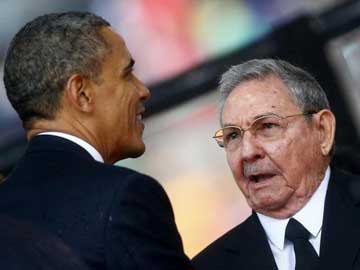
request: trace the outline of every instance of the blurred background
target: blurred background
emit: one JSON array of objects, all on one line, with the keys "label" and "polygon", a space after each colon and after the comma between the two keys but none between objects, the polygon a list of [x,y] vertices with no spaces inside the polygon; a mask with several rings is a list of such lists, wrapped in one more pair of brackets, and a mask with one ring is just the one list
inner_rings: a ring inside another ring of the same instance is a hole
[{"label": "blurred background", "polygon": [[[216,89],[220,74],[231,66],[253,58],[273,57],[287,60],[306,69],[317,78],[326,91],[338,122],[336,138],[337,144],[334,160],[336,166],[359,173],[360,95],[360,1],[322,0],[164,0],[64,0],[60,1],[42,0],[0,0],[0,77],[7,47],[11,39],[24,23],[44,13],[74,10],[90,11],[102,16],[125,38],[128,47],[136,61],[135,72],[149,87],[153,97],[147,104],[146,128],[144,136],[148,151],[140,158],[121,161],[119,165],[126,166],[150,175],[159,180],[167,191],[172,202],[178,227],[183,239],[186,253],[191,257],[225,232],[245,219],[251,213],[242,195],[236,186],[226,164],[224,152],[210,138],[218,127],[217,101],[218,97]],[[26,142],[21,124],[7,100],[2,80],[0,84],[0,179],[6,176],[26,147]]]}]

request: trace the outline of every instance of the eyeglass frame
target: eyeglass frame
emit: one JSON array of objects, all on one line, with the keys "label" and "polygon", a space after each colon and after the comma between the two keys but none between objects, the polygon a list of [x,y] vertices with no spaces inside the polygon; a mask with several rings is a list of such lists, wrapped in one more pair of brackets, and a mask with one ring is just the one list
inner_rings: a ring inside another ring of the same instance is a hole
[{"label": "eyeglass frame", "polygon": [[262,119],[273,116],[283,120],[289,118],[299,116],[305,116],[312,115],[318,113],[318,111],[307,111],[309,112],[305,112],[297,114],[285,116],[281,116],[276,114],[270,114],[261,116],[253,121],[251,123],[248,128],[245,129],[239,126],[235,125],[231,125],[218,129],[212,137],[213,138],[215,139],[217,144],[222,148],[225,148],[225,145],[216,139],[224,136],[216,136],[217,133],[227,128],[235,128],[239,130],[240,130],[241,138],[243,138],[245,132],[251,129],[252,128],[254,123]]}]

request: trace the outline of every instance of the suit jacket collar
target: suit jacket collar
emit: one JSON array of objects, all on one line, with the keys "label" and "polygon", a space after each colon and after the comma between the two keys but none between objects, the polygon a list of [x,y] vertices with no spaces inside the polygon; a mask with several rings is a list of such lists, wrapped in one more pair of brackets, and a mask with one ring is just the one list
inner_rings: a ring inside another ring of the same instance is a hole
[{"label": "suit jacket collar", "polygon": [[356,257],[360,246],[360,210],[358,206],[360,202],[360,183],[360,179],[352,175],[347,175],[333,169],[326,198],[325,205],[320,254],[322,269],[352,269]]},{"label": "suit jacket collar", "polygon": [[276,263],[274,259],[264,230],[255,212],[253,212],[251,216],[243,223],[240,230],[235,229],[233,234],[225,246],[225,250],[228,254],[232,254],[235,260],[239,262],[233,265],[245,267],[244,263],[246,260],[246,268],[239,268],[244,269],[260,269],[264,270],[277,269]]},{"label": "suit jacket collar", "polygon": [[45,135],[38,136],[34,136],[29,142],[26,152],[26,154],[39,153],[45,153],[54,152],[75,155],[81,158],[90,160],[94,160],[92,156],[83,148],[75,143],[71,141],[57,136]]}]

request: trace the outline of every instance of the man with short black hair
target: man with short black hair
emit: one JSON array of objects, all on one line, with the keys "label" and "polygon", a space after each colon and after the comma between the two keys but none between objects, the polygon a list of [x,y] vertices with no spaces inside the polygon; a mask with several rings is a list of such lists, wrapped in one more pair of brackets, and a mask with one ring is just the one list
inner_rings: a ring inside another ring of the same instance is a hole
[{"label": "man with short black hair", "polygon": [[181,240],[176,227],[169,199],[158,182],[151,178],[131,170],[111,165],[117,160],[143,155],[145,147],[142,137],[144,126],[142,118],[145,109],[143,104],[150,96],[149,91],[133,73],[134,60],[128,50],[122,37],[112,30],[108,22],[94,14],[79,12],[62,13],[43,15],[26,24],[16,35],[11,43],[5,60],[4,81],[8,98],[22,120],[29,140],[27,151],[5,182],[0,185],[0,212],[39,224],[60,237],[93,269],[190,269],[190,262],[184,253]]},{"label": "man with short black hair", "polygon": [[215,140],[225,150],[228,162],[236,182],[253,211],[252,215],[245,221],[211,244],[192,260],[198,270],[237,269],[276,269],[283,270],[294,269],[298,270],[323,269],[360,269],[360,259],[357,254],[360,247],[360,209],[357,204],[360,200],[359,193],[353,192],[360,178],[338,172],[329,166],[334,145],[335,120],[324,91],[315,79],[305,71],[284,61],[268,59],[255,59],[233,67],[223,74],[220,84],[220,118],[221,128],[214,135]]}]

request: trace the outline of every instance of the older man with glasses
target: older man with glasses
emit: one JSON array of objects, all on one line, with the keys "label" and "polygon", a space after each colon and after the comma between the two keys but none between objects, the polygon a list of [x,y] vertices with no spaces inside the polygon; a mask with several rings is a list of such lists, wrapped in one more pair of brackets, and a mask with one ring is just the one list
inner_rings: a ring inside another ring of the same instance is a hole
[{"label": "older man with glasses", "polygon": [[221,127],[214,135],[216,142],[225,150],[228,163],[236,182],[254,212],[248,219],[214,242],[192,260],[198,270],[239,269],[294,269],[299,270],[322,269],[360,269],[360,259],[357,255],[360,247],[360,209],[357,205],[360,200],[360,195],[353,192],[351,188],[360,178],[343,174],[330,167],[335,131],[335,118],[331,110],[325,93],[317,81],[307,72],[284,61],[268,59],[256,59],[233,67],[223,75],[220,84],[220,121]]}]

